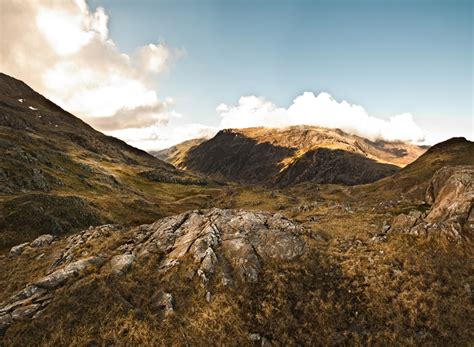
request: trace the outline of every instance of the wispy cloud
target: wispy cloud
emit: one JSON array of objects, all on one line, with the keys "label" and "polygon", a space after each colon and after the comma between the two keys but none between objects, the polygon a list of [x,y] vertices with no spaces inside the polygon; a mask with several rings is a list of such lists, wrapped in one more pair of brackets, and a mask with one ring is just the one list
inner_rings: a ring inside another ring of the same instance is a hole
[{"label": "wispy cloud", "polygon": [[133,146],[146,150],[157,150],[167,148],[184,141],[196,138],[210,138],[216,134],[219,128],[195,123],[189,123],[178,125],[174,124],[160,125],[155,125],[145,128],[135,128],[118,130],[107,132],[111,135],[120,138]]}]

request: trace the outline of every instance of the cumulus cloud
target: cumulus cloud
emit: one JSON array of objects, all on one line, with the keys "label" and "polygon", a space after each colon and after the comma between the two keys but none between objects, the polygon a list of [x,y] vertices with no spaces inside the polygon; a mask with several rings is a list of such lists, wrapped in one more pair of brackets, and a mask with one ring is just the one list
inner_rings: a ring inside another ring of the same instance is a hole
[{"label": "cumulus cloud", "polygon": [[259,126],[278,127],[300,124],[307,124],[335,128],[373,139],[416,141],[423,139],[423,133],[410,114],[406,113],[383,119],[369,115],[363,107],[343,101],[339,103],[326,93],[315,94],[307,92],[297,97],[288,108],[278,106],[262,97],[248,96],[240,98],[237,105],[220,104],[216,111],[221,117],[220,124],[216,127],[199,124],[186,124],[178,123],[179,114],[174,111],[172,99],[160,99],[154,85],[155,77],[167,69],[172,61],[183,54],[181,50],[171,49],[161,42],[154,42],[138,48],[131,54],[122,53],[110,37],[108,28],[109,16],[101,6],[92,11],[84,0],[11,0],[2,2],[0,16],[2,31],[0,37],[0,70],[24,81],[62,107],[85,120],[97,128],[146,150],[163,148],[191,138],[212,136],[217,130],[222,128]]},{"label": "cumulus cloud", "polygon": [[139,106],[133,109],[122,108],[113,114],[115,115],[108,117],[83,117],[84,120],[95,128],[100,129],[104,131],[108,131],[120,129],[135,128],[145,128],[154,125],[166,125],[169,121],[170,113],[166,112],[166,108],[162,103],[150,106]]},{"label": "cumulus cloud", "polygon": [[152,77],[166,69],[175,52],[162,43],[150,43],[130,55],[122,53],[109,36],[108,29],[109,18],[104,9],[99,7],[94,11],[90,10],[85,0],[43,0],[33,1],[13,0],[2,4],[0,19],[2,23],[0,58],[0,70],[24,81],[62,107],[76,115],[89,121],[101,130],[109,130],[139,126],[143,127],[165,123],[173,113],[168,102],[160,100],[154,87]]},{"label": "cumulus cloud", "polygon": [[424,140],[424,133],[416,123],[410,113],[395,115],[386,120],[369,115],[362,106],[351,104],[346,101],[337,102],[330,94],[323,92],[316,96],[311,92],[306,92],[294,99],[292,104],[287,108],[279,107],[262,97],[250,96],[241,97],[236,106],[221,104],[215,109],[221,117],[220,128],[239,128],[259,126],[274,127],[281,127],[295,125],[312,125],[330,128],[338,128],[349,133],[375,140],[380,139],[392,141],[405,141],[418,142]]}]

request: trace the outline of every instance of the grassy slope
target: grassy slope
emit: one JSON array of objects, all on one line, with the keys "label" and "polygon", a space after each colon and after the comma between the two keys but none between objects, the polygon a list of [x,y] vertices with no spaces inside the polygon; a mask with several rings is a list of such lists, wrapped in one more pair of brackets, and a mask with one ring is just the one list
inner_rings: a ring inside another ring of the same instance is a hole
[{"label": "grassy slope", "polygon": [[186,180],[193,177],[157,159],[145,152],[132,147],[117,139],[104,135],[35,92],[25,84],[6,75],[0,73],[0,184],[0,249],[5,249],[15,244],[32,239],[42,233],[54,233],[61,234],[107,222],[131,225],[147,223],[166,215],[206,206],[207,202],[219,191],[219,187],[211,182],[208,186],[162,183],[143,178],[139,173],[154,170],[160,172],[160,176]]},{"label": "grassy slope", "polygon": [[[238,283],[234,289],[224,289],[215,278],[212,302],[208,303],[196,277],[189,282],[185,262],[164,277],[157,275],[156,260],[136,264],[127,276],[118,279],[103,272],[84,278],[74,286],[62,288],[60,294],[47,309],[41,319],[16,324],[10,328],[5,339],[6,344],[79,345],[117,343],[133,345],[238,345],[251,345],[247,333],[255,332],[267,337],[276,345],[374,344],[379,345],[452,345],[467,346],[474,337],[472,327],[472,306],[465,285],[474,281],[472,252],[468,245],[447,244],[442,240],[419,238],[407,235],[389,235],[387,242],[373,242],[369,239],[380,230],[382,222],[403,210],[418,206],[408,202],[380,205],[383,200],[364,203],[347,201],[347,197],[338,185],[309,190],[304,195],[290,191],[269,191],[255,187],[228,186],[222,196],[217,197],[216,204],[236,208],[277,210],[303,223],[308,231],[304,237],[308,251],[305,257],[297,261],[265,265],[261,280],[256,284]],[[32,279],[32,271],[44,272],[54,258],[49,253],[38,261],[34,260],[43,250],[34,250],[13,261],[0,257],[0,264],[4,270],[0,282],[7,284],[0,300],[6,298]],[[174,293],[176,314],[165,320],[154,313],[152,296],[157,288]],[[110,235],[106,242],[97,243],[88,252],[95,253],[129,238],[134,231]],[[116,298],[121,295],[135,307],[131,310]],[[62,240],[52,247],[57,255],[64,246]]]},{"label": "grassy slope", "polygon": [[[372,184],[352,188],[333,185],[302,184],[286,190],[270,190],[253,186],[228,185],[192,186],[151,182],[136,174],[148,166],[103,160],[76,146],[63,149],[69,156],[51,153],[52,168],[40,162],[40,168],[64,182],[41,194],[65,196],[75,195],[91,203],[103,218],[118,223],[137,224],[189,209],[213,206],[278,211],[302,223],[308,230],[305,237],[308,254],[299,261],[265,265],[261,280],[255,285],[240,284],[231,290],[225,290],[218,285],[210,304],[205,301],[204,290],[186,277],[186,262],[165,276],[157,276],[156,259],[136,264],[127,276],[116,278],[102,272],[86,277],[73,286],[64,286],[39,320],[17,322],[8,331],[1,345],[186,345],[251,345],[247,333],[255,332],[267,337],[276,345],[314,345],[345,344],[470,346],[474,340],[472,295],[465,287],[474,284],[474,262],[471,244],[449,244],[442,240],[390,234],[385,242],[374,242],[370,239],[381,230],[382,224],[401,212],[416,208],[426,208],[421,202],[423,188],[436,169],[447,164],[473,164],[472,143],[458,140],[432,149],[429,153],[393,176]],[[5,252],[0,253],[0,302],[45,272],[54,259],[66,247],[63,239],[52,245],[51,252],[36,248],[15,259],[8,258]],[[173,292],[176,302],[176,314],[166,321],[152,310],[152,295],[157,288]],[[129,238],[131,232],[114,234],[85,252],[98,253]],[[28,152],[50,149],[38,142],[20,141],[19,145]],[[131,311],[116,296],[124,296],[134,307]],[[0,196],[6,201],[26,193]],[[15,142],[20,138],[3,133],[3,137]],[[80,163],[87,164],[93,171],[87,171]]]}]

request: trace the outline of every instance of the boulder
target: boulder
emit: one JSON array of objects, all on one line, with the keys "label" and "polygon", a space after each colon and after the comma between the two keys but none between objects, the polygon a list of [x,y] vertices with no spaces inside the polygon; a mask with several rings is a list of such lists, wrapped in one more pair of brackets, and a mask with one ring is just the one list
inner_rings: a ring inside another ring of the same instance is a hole
[{"label": "boulder", "polygon": [[397,216],[394,218],[392,223],[391,228],[394,231],[407,231],[414,227],[417,222],[422,218],[422,214],[421,212],[416,210],[412,210],[407,214],[401,214]]},{"label": "boulder", "polygon": [[32,315],[38,311],[41,306],[40,304],[33,304],[29,305],[20,307],[12,312],[11,315],[12,319],[16,320],[21,319],[32,316]]},{"label": "boulder", "polygon": [[54,241],[55,237],[53,235],[47,234],[45,234],[40,236],[31,242],[30,246],[35,248],[48,246]]},{"label": "boulder", "polygon": [[9,255],[11,257],[15,257],[21,254],[24,250],[29,244],[29,242],[26,242],[15,246],[11,248]]},{"label": "boulder", "polygon": [[474,166],[456,166],[452,167],[445,167],[439,170],[434,174],[426,193],[426,200],[433,205],[426,217],[426,221],[432,223],[446,223],[455,228],[459,232],[465,234],[472,233],[474,229],[474,212],[473,208],[474,202]]},{"label": "boulder", "polygon": [[404,232],[408,234],[417,235],[432,235],[437,234],[446,236],[449,239],[461,240],[465,238],[470,238],[474,231],[474,166],[454,166],[450,167],[444,167],[440,169],[434,174],[426,191],[426,202],[433,204],[428,212],[424,215],[420,212],[415,210],[411,211],[408,215],[400,214],[393,219],[391,230]]},{"label": "boulder", "polygon": [[135,259],[135,256],[131,254],[120,254],[122,255],[117,255],[112,258],[110,262],[112,269],[113,272],[118,275],[124,275],[131,267]]},{"label": "boulder", "polygon": [[54,289],[61,285],[65,282],[70,278],[79,274],[86,269],[86,267],[90,265],[94,265],[100,262],[100,257],[88,257],[74,262],[69,264],[62,268],[57,270],[50,274],[33,283],[33,285],[40,288],[49,289]]}]

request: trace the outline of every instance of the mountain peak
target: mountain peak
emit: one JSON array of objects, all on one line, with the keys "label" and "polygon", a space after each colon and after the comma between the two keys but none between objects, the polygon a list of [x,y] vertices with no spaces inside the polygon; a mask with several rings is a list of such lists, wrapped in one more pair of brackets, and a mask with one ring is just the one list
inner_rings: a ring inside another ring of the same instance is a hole
[{"label": "mountain peak", "polygon": [[[177,146],[173,149],[160,152],[161,158],[168,160],[176,166],[190,169],[210,175],[218,179],[239,181],[271,185],[291,185],[303,182],[357,184],[370,182],[392,174],[415,159],[426,150],[422,147],[401,142],[373,141],[357,136],[348,134],[338,129],[329,129],[320,127],[299,125],[280,128],[270,128],[260,127],[223,129],[212,139],[189,146]],[[348,176],[345,172],[357,172],[357,178]]]}]

